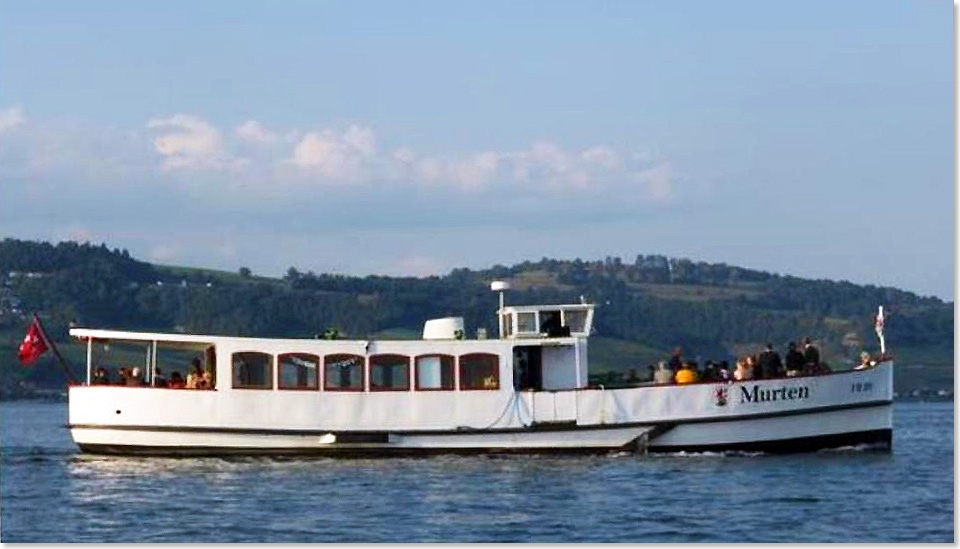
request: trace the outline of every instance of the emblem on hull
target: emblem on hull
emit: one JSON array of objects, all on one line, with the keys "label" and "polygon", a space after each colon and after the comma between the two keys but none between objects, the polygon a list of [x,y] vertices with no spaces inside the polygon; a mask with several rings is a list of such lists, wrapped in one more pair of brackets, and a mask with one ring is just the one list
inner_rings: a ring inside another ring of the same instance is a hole
[{"label": "emblem on hull", "polygon": [[724,406],[727,404],[728,396],[728,391],[726,387],[718,387],[714,392],[715,402],[717,406]]}]

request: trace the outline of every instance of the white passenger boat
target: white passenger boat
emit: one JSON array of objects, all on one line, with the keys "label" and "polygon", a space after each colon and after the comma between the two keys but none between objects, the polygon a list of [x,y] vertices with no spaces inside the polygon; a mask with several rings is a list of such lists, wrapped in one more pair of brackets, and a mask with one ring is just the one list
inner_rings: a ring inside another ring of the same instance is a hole
[{"label": "white passenger boat", "polygon": [[[87,382],[69,388],[69,427],[74,441],[83,451],[97,453],[169,455],[226,454],[380,454],[601,451],[747,451],[792,452],[864,444],[891,447],[893,361],[887,358],[866,369],[821,375],[738,382],[707,382],[680,385],[645,383],[627,389],[588,385],[588,341],[594,314],[593,304],[504,306],[501,292],[498,339],[465,339],[462,318],[428,320],[420,340],[355,340],[279,339],[131,332],[78,328],[69,331],[87,345]],[[143,386],[98,385],[94,381],[94,347],[109,342],[133,342],[145,349]],[[170,347],[195,352],[214,379],[212,390],[158,388],[157,350]]]}]

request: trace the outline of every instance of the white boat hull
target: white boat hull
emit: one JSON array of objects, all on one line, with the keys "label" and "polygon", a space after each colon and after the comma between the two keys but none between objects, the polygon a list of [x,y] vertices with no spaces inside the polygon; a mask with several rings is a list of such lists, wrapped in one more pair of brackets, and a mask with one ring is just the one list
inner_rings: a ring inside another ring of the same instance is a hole
[{"label": "white boat hull", "polygon": [[[516,393],[510,387],[492,395],[418,393],[338,395],[327,393],[270,396],[269,392],[233,401],[230,393],[100,386],[70,388],[70,420],[72,436],[81,449],[88,452],[130,454],[314,454],[323,455],[522,452],[600,452],[630,450],[661,452],[741,450],[745,451],[788,452],[866,444],[889,447],[892,441],[892,362],[867,370],[811,377],[736,383],[654,386],[627,389]],[[358,402],[367,407],[359,411],[350,405]],[[472,398],[472,405],[456,407]]]}]

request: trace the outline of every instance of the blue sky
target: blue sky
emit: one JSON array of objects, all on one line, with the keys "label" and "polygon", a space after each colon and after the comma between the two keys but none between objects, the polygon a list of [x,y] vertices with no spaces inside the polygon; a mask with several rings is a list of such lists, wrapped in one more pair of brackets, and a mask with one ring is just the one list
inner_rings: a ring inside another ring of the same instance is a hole
[{"label": "blue sky", "polygon": [[947,2],[410,2],[310,2],[0,3],[0,235],[22,238],[91,240],[127,248],[138,257],[161,262],[280,274],[288,267],[354,274],[425,274],[547,257],[587,259],[653,253],[727,263],[804,276],[895,286],[948,299],[954,298],[953,5]]}]

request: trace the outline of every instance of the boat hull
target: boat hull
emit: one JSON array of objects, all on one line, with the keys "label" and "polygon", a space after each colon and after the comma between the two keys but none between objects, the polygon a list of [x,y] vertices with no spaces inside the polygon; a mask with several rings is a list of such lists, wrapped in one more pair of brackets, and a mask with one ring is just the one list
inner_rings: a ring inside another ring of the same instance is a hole
[{"label": "boat hull", "polygon": [[890,449],[892,442],[892,404],[880,402],[861,406],[759,418],[733,418],[720,421],[661,422],[653,424],[586,426],[571,424],[544,424],[522,429],[504,429],[481,432],[335,432],[171,427],[105,426],[74,427],[71,432],[81,451],[102,454],[193,456],[200,455],[307,455],[330,456],[448,454],[657,452],[715,452],[730,451],[780,453],[804,452],[854,446],[868,446],[875,449]]},{"label": "boat hull", "polygon": [[266,391],[192,391],[102,386],[70,388],[70,428],[73,439],[84,452],[123,454],[184,455],[238,454],[397,455],[444,453],[696,452],[725,451],[797,452],[860,445],[890,448],[892,441],[892,362],[871,369],[817,376],[744,382],[666,385],[606,390],[515,392],[506,386],[499,391],[428,393],[407,392],[350,394]]}]

